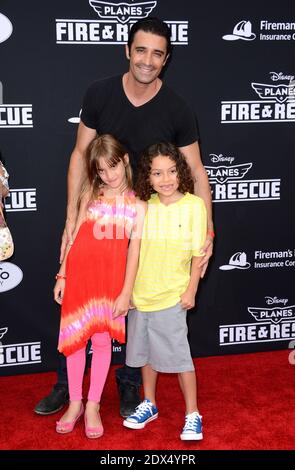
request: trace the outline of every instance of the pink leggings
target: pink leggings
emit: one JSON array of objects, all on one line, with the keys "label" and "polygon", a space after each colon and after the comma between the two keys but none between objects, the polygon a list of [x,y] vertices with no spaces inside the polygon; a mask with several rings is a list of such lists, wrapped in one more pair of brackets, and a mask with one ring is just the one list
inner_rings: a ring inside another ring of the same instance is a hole
[{"label": "pink leggings", "polygon": [[[111,339],[108,332],[103,333],[95,333],[91,338],[93,352],[92,357],[90,384],[88,395],[88,400],[89,400],[99,403],[109,369],[111,358]],[[82,399],[82,388],[86,357],[84,347],[67,357],[67,369],[70,401],[78,401]]]}]

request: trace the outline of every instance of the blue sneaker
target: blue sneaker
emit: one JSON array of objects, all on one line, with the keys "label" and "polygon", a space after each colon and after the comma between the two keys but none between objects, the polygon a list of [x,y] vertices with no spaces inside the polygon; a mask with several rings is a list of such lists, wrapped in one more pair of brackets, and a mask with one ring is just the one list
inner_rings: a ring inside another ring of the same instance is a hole
[{"label": "blue sneaker", "polygon": [[185,420],[185,424],[181,434],[180,435],[180,439],[183,440],[199,440],[203,439],[202,426],[202,416],[199,415],[198,412],[194,412],[187,415],[186,414]]},{"label": "blue sneaker", "polygon": [[133,429],[141,429],[145,427],[148,422],[155,420],[158,416],[158,410],[153,404],[150,400],[146,399],[136,407],[135,412],[123,421],[123,425],[128,428]]}]

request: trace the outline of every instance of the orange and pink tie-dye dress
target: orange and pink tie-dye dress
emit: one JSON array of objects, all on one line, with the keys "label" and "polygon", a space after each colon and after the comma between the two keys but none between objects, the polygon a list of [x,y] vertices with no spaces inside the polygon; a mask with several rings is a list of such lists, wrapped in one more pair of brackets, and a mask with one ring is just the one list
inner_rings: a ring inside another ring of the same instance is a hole
[{"label": "orange and pink tie-dye dress", "polygon": [[125,343],[125,317],[112,318],[113,306],[115,300],[121,292],[124,282],[129,238],[136,217],[136,199],[133,192],[129,191],[121,196],[107,199],[103,196],[91,203],[88,207],[86,219],[82,224],[67,257],[66,268],[66,283],[63,301],[62,303],[58,350],[67,356],[84,347],[94,333],[109,332],[110,337],[121,343]]}]

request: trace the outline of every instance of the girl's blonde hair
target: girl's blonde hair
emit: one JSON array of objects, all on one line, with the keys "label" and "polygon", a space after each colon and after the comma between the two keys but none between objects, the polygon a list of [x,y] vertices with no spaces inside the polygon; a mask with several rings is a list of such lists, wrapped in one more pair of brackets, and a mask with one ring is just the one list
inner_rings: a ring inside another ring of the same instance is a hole
[{"label": "girl's blonde hair", "polygon": [[124,158],[127,152],[123,145],[119,142],[110,134],[104,134],[96,137],[90,144],[86,153],[86,161],[87,185],[90,189],[91,193],[91,199],[95,198],[100,194],[104,184],[98,173],[99,165],[99,160],[102,156],[109,167],[115,167],[119,162],[123,163],[125,167],[127,188],[132,189],[132,170],[129,162],[126,162]]}]

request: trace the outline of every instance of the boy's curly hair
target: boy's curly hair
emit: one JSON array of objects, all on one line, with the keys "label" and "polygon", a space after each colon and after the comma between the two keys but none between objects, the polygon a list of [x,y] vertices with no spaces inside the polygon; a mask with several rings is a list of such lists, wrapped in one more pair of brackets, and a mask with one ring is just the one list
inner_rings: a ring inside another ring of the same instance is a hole
[{"label": "boy's curly hair", "polygon": [[140,160],[138,168],[138,176],[135,187],[135,191],[137,195],[141,200],[146,201],[150,199],[151,195],[155,192],[150,183],[150,173],[153,159],[158,156],[165,156],[171,159],[176,165],[177,174],[179,182],[178,191],[184,194],[187,192],[194,194],[194,183],[190,168],[189,167],[184,156],[176,146],[167,142],[160,142],[162,143],[155,144],[146,149],[143,153]]}]

